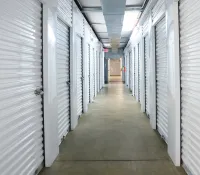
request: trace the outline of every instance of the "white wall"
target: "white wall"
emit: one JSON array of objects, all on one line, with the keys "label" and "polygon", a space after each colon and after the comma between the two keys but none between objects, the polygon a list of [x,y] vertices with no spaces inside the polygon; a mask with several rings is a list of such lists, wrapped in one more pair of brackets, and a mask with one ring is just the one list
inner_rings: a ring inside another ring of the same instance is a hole
[{"label": "white wall", "polygon": [[57,103],[56,70],[56,22],[57,18],[56,13],[57,2],[55,1],[45,1],[43,7],[43,27],[44,31],[43,36],[43,60],[44,92],[44,128],[45,134],[44,132],[45,144],[45,165],[46,167],[50,167],[56,158],[59,152],[58,132],[57,107]]},{"label": "white wall", "polygon": [[179,48],[179,25],[178,2],[173,0],[168,0],[166,9],[167,9],[166,13],[167,21],[167,39],[168,61],[168,112],[169,118],[168,139],[168,152],[173,161],[176,166],[180,166],[181,162],[180,155],[181,157],[181,142],[180,144],[181,136],[181,123],[180,110],[181,112],[180,105],[180,69]]},{"label": "white wall", "polygon": [[[150,61],[149,74],[149,82],[150,102],[151,102],[149,107],[150,111],[150,122],[152,129],[156,129],[156,91],[155,68],[155,26],[160,19],[164,16],[166,16],[167,38],[167,44],[168,66],[168,95],[167,93],[168,102],[168,152],[171,158],[176,166],[180,166],[180,132],[180,72],[179,49],[179,39],[178,6],[178,2],[173,0],[161,0],[157,1],[155,0],[150,1],[141,18],[138,25],[134,30],[128,45],[135,46],[139,40],[142,44],[142,48],[141,51],[144,52],[144,47],[143,40],[144,34],[138,38],[137,34],[139,29],[143,33],[144,24],[148,20],[149,25],[147,30],[145,27],[145,34],[147,33],[149,37],[149,53],[148,53]],[[144,113],[145,98],[144,100],[144,66],[141,70],[141,75],[143,79],[141,83],[141,109]],[[144,63],[144,55],[143,53],[140,61],[143,66]],[[129,48],[125,48],[124,55],[126,56]],[[151,12],[155,5],[157,11]],[[159,6],[162,2],[164,2],[164,6]]]},{"label": "white wall", "polygon": [[[45,156],[45,166],[49,167],[52,165],[59,153],[58,131],[57,104],[57,98],[56,67],[56,36],[57,30],[56,26],[57,20],[57,10],[58,4],[57,0],[40,0],[43,4],[43,27],[44,31],[43,36],[43,55],[44,59],[43,62],[44,90],[44,120]],[[74,130],[78,124],[76,94],[77,96],[76,81],[76,48],[75,50],[76,42],[75,37],[77,33],[82,36],[83,40],[84,73],[84,77],[87,77],[87,65],[86,45],[92,37],[96,42],[92,42],[92,47],[95,47],[97,51],[101,52],[102,59],[101,64],[102,69],[101,70],[101,88],[104,84],[104,57],[102,48],[96,46],[98,41],[95,35],[91,36],[83,37],[86,35],[83,33],[84,29],[80,30],[80,22],[84,18],[80,19],[82,15],[80,12],[78,15],[73,15],[73,24],[70,28],[70,63],[71,69],[70,73],[71,89],[70,96],[71,94],[71,129]],[[87,108],[88,104],[86,99],[88,94],[87,90],[88,82],[88,78],[85,78],[84,83],[84,112],[87,112]],[[78,12],[77,6],[73,3],[73,14]],[[80,21],[76,22],[78,18]],[[88,41],[88,37],[90,38]]]}]

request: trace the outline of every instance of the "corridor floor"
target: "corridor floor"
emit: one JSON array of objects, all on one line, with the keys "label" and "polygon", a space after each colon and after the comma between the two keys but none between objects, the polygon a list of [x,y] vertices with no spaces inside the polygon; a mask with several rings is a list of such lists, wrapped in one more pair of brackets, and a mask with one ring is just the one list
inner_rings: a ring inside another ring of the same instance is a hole
[{"label": "corridor floor", "polygon": [[90,104],[88,113],[83,115],[79,120],[79,124],[76,130],[68,134],[65,140],[60,147],[60,154],[52,167],[43,171],[40,175],[186,175],[181,168],[176,168],[172,163],[167,153],[167,149],[166,145],[158,135],[157,132],[153,131],[150,126],[149,121],[145,114],[141,113],[139,105],[130,94],[128,89],[122,84],[108,84],[95,99],[94,103]]}]

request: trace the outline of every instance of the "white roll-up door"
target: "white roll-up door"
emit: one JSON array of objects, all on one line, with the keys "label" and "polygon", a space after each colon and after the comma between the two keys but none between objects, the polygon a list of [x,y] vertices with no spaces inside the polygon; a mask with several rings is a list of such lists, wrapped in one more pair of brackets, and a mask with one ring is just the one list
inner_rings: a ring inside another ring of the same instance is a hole
[{"label": "white roll-up door", "polygon": [[43,88],[42,61],[42,4],[37,0],[28,0],[24,1],[18,0],[11,0],[7,1],[1,1],[0,22],[0,148],[1,152],[0,159],[0,175],[25,175],[38,173],[39,169],[43,166],[44,159],[43,130],[43,101],[42,92]]},{"label": "white roll-up door", "polygon": [[181,121],[182,137],[181,141],[182,155],[182,160],[185,167],[189,174],[194,175],[199,175],[200,173],[200,120],[200,103],[199,99],[200,95],[200,19],[199,21],[200,13],[200,0],[189,1],[191,0],[180,0],[180,7],[179,5],[180,13],[180,38],[181,60]]},{"label": "white roll-up door", "polygon": [[89,98],[88,99],[88,103],[90,103],[91,95],[91,86],[90,88],[91,85],[90,80],[91,82],[91,78],[89,77],[91,77],[91,73],[90,68],[91,70],[90,61],[91,57],[90,54],[91,56],[90,46],[88,43],[88,94]]},{"label": "white roll-up door", "polygon": [[82,41],[81,37],[77,35],[76,38],[76,44],[77,50],[76,48],[77,62],[77,115],[80,116],[82,114],[83,110],[83,60],[82,45]]},{"label": "white roll-up door", "polygon": [[93,101],[94,97],[94,85],[95,87],[94,82],[94,49],[95,48],[91,49],[91,53],[90,64],[90,90],[91,94],[90,92],[91,98],[91,103]]},{"label": "white roll-up door", "polygon": [[93,59],[94,57],[93,62],[93,84],[94,96],[95,98],[96,90],[96,53],[94,49],[93,55]]},{"label": "white roll-up door", "polygon": [[135,79],[134,77],[135,81],[135,96],[137,100],[138,98],[138,57],[137,50],[138,50],[135,46],[134,51],[134,55],[135,53],[134,60],[135,64],[134,65],[134,71]]},{"label": "white roll-up door", "polygon": [[144,38],[144,59],[145,67],[144,65],[145,71],[144,69],[145,73],[145,110],[146,114],[149,114],[149,108],[148,110],[149,102],[149,88],[148,90],[149,84],[149,76],[148,78],[149,70],[149,66],[148,51],[148,36],[147,36],[145,37]]},{"label": "white roll-up door", "polygon": [[130,74],[129,78],[129,82],[130,86],[129,85],[131,92],[133,88],[133,86],[132,88],[133,76],[132,62],[132,52],[129,52],[129,76]]},{"label": "white roll-up door", "polygon": [[99,76],[98,74],[99,78],[99,87],[98,85],[99,89],[100,92],[101,87],[101,52],[99,52],[99,64],[98,62],[99,66]]},{"label": "white roll-up door", "polygon": [[156,105],[157,125],[157,129],[161,135],[165,140],[167,143],[168,135],[168,121],[167,102],[167,60],[166,41],[166,19],[164,18],[156,25],[155,29],[156,37]]},{"label": "white roll-up door", "polygon": [[140,45],[138,42],[138,100],[140,103],[140,98],[141,86],[141,82],[140,69],[140,61],[141,57],[140,50]]},{"label": "white roll-up door", "polygon": [[96,51],[97,55],[96,53],[96,94],[98,92],[99,84],[99,56],[98,51]]},{"label": "white roll-up door", "polygon": [[58,109],[58,127],[59,143],[61,143],[62,138],[68,134],[70,127],[70,53],[69,41],[70,39],[70,32],[69,28],[62,20],[58,18],[57,21],[57,52],[56,56],[57,64],[57,89]]},{"label": "white roll-up door", "polygon": [[130,77],[129,73],[131,72],[129,72],[130,68],[129,70],[130,65],[129,60],[129,55],[127,53],[126,59],[127,63],[126,61],[127,72],[126,70],[127,74],[127,84],[128,88],[130,85],[129,84],[130,78],[128,77]]}]

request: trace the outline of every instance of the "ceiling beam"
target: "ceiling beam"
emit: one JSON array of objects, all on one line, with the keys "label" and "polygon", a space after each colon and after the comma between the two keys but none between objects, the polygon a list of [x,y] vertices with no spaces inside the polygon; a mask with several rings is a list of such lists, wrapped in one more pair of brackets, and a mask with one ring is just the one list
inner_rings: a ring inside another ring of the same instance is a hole
[{"label": "ceiling beam", "polygon": [[[82,10],[83,13],[88,12],[102,12],[102,7],[83,7]],[[135,10],[142,11],[143,7],[143,6],[134,5],[130,5],[125,7],[125,11],[131,11]]]},{"label": "ceiling beam", "polygon": [[83,10],[83,8],[80,2],[78,1],[80,0],[74,0],[74,1],[77,6],[82,13],[84,17],[92,29],[99,41],[100,42],[101,41],[99,36],[98,36],[96,31],[95,30],[89,20],[85,14],[85,13],[82,12]]}]

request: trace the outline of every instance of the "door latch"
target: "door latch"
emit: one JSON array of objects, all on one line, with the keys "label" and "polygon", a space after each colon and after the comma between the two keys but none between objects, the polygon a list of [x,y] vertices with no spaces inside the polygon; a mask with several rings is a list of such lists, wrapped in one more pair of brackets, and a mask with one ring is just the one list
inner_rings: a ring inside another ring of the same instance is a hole
[{"label": "door latch", "polygon": [[67,85],[70,86],[70,81],[67,81]]},{"label": "door latch", "polygon": [[36,91],[35,89],[34,94],[37,96],[45,94],[44,93],[42,89],[40,88],[36,88]]}]

